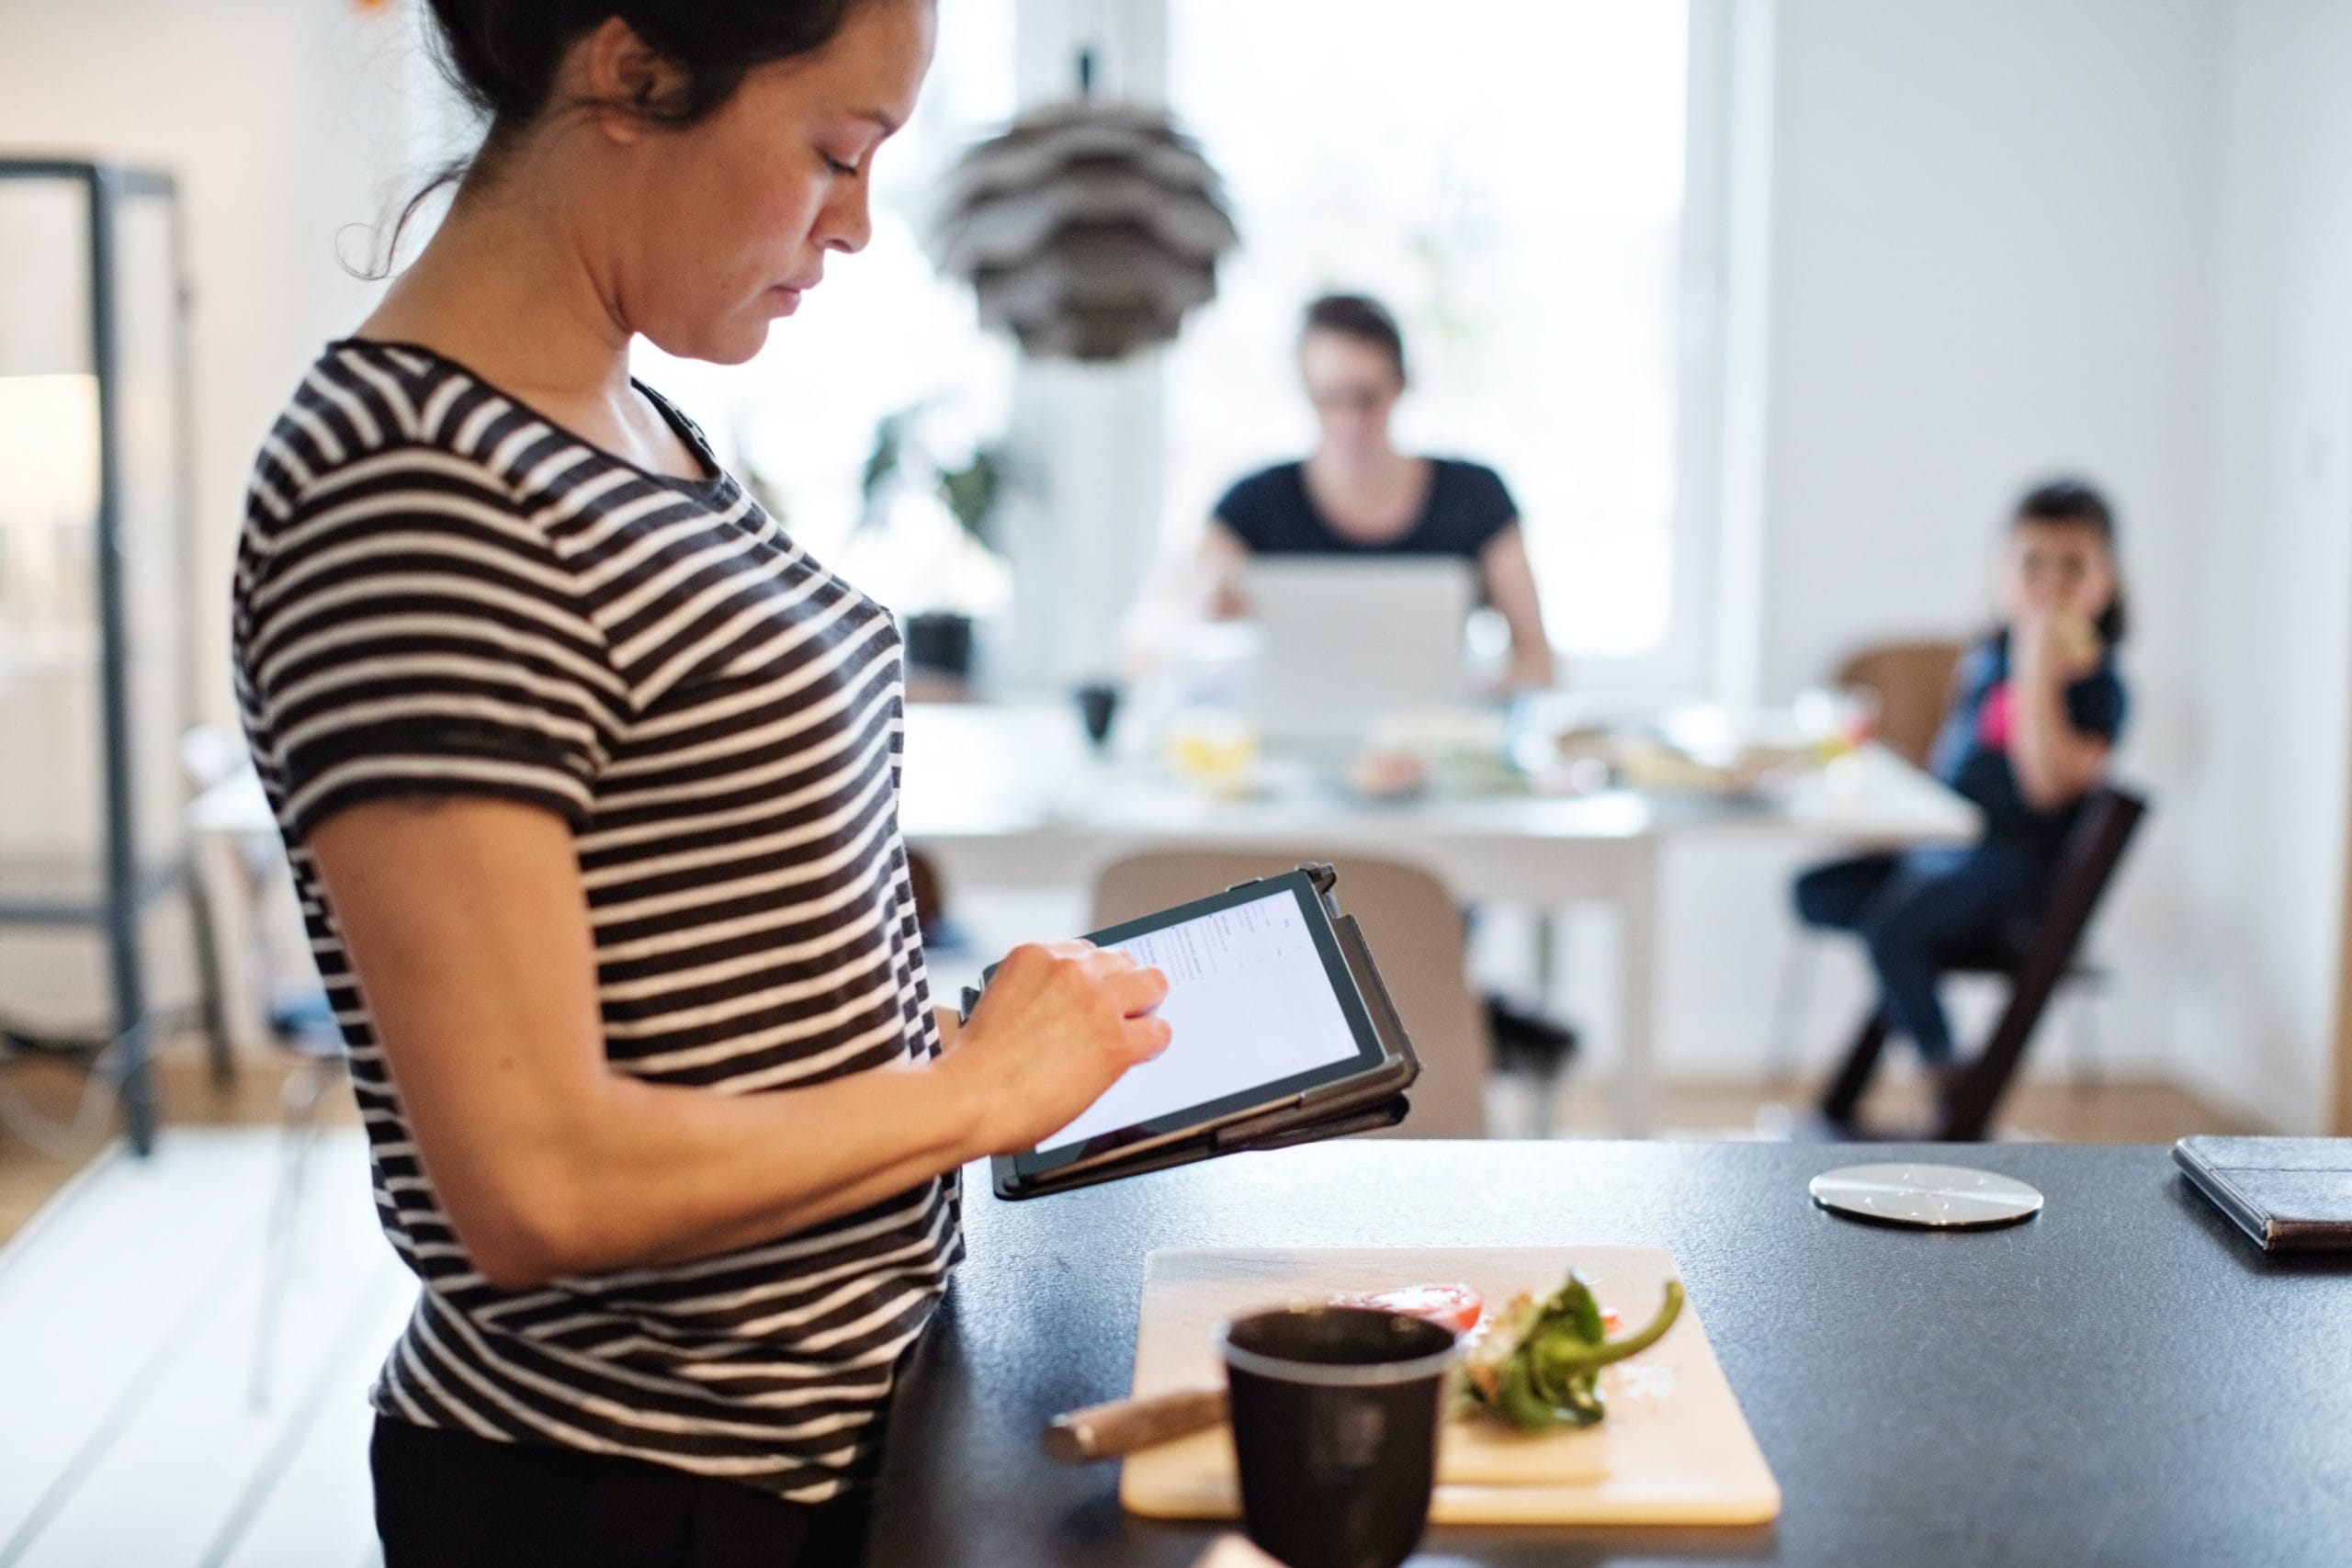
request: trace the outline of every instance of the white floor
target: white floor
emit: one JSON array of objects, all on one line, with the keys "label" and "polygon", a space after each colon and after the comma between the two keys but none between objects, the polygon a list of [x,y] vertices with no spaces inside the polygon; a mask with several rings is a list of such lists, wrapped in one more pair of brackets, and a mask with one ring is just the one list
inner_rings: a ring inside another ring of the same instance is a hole
[{"label": "white floor", "polygon": [[377,1562],[367,1476],[368,1382],[407,1313],[413,1289],[374,1224],[359,1134],[330,1133],[314,1146],[264,1405],[253,1402],[266,1235],[280,1163],[275,1131],[174,1129],[147,1162],[117,1151],[96,1165],[0,1254],[0,1568],[363,1568]]}]

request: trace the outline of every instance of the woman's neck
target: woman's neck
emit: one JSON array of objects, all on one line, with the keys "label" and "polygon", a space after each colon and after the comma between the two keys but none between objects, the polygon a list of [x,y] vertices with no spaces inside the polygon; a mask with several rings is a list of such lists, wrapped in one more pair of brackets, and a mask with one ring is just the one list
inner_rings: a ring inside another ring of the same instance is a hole
[{"label": "woman's neck", "polygon": [[560,215],[526,196],[536,180],[512,176],[483,190],[464,189],[416,262],[400,276],[359,330],[360,336],[416,342],[459,360],[492,381],[535,401],[560,403],[574,413],[584,401],[625,406],[629,400],[628,348],[631,335],[586,253],[574,243]]},{"label": "woman's neck", "polygon": [[1374,454],[1340,454],[1319,448],[1305,464],[1309,497],[1329,524],[1344,535],[1372,543],[1396,538],[1410,531],[1427,503],[1430,481],[1428,463],[1385,446]]},{"label": "woman's neck", "polygon": [[645,469],[691,480],[707,478],[704,460],[635,389],[629,374],[630,333],[607,275],[580,235],[594,227],[598,214],[527,193],[565,188],[560,169],[510,170],[486,191],[463,191],[438,231],[358,331],[361,337],[413,342],[449,356],[606,452]]},{"label": "woman's neck", "polygon": [[1306,464],[1318,482],[1351,493],[1375,492],[1393,488],[1410,488],[1418,477],[1419,461],[1397,452],[1394,446],[1385,443],[1369,451],[1351,452],[1319,446]]}]

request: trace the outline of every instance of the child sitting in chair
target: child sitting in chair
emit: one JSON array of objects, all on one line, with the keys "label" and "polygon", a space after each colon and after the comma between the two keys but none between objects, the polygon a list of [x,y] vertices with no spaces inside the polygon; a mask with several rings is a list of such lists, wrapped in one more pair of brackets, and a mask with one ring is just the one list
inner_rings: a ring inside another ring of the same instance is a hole
[{"label": "child sitting in chair", "polygon": [[1967,651],[1956,671],[1953,701],[1930,758],[1931,772],[1982,809],[1985,835],[1973,846],[1864,856],[1823,865],[1800,876],[1793,892],[1799,918],[1809,926],[1855,931],[1867,943],[1889,1024],[1910,1038],[1947,1094],[1960,1074],[1948,1022],[1938,995],[1938,976],[1955,956],[1997,948],[2038,910],[2083,798],[2098,784],[2124,720],[2127,697],[2112,655],[2125,630],[2112,511],[2104,497],[2087,483],[2065,479],[2031,489],[2017,506],[2004,546],[1999,587],[2006,624]]}]

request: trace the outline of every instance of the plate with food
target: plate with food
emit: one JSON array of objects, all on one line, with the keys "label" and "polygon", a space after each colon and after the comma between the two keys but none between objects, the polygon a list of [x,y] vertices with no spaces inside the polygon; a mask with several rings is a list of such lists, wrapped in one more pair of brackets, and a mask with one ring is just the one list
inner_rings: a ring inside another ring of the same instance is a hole
[{"label": "plate with food", "polygon": [[1212,1420],[1224,1380],[1212,1338],[1216,1323],[1251,1311],[1304,1302],[1373,1305],[1430,1316],[1464,1334],[1464,1348],[1448,1390],[1431,1517],[1442,1521],[1698,1525],[1760,1524],[1778,1516],[1780,1494],[1667,1251],[1651,1247],[1483,1249],[1170,1249],[1148,1256],[1132,1396],[1192,1398],[1192,1431],[1127,1456],[1119,1494],[1129,1511],[1155,1517],[1237,1517],[1239,1498],[1228,1429]]}]

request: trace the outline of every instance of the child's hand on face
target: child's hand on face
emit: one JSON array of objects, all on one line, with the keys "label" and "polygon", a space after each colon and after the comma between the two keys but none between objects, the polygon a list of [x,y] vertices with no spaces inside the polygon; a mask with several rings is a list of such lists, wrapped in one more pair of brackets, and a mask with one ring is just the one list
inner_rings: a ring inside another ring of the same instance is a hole
[{"label": "child's hand on face", "polygon": [[2021,674],[2069,683],[2097,668],[2104,645],[2093,620],[2068,605],[2053,608],[2034,607],[2020,614],[2011,630],[2015,660]]}]

